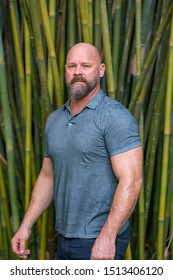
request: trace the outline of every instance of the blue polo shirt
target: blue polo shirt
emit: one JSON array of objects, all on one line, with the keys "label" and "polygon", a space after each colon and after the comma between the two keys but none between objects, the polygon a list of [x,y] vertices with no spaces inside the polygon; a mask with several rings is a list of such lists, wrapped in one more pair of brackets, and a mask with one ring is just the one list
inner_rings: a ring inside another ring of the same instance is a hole
[{"label": "blue polo shirt", "polygon": [[[47,120],[45,131],[45,157],[49,157],[52,161],[54,173],[54,199],[56,214],[56,230],[65,237],[88,238],[92,238],[97,237],[106,220],[110,210],[113,198],[118,182],[118,181],[112,169],[111,164],[110,157],[127,151],[141,145],[137,123],[128,110],[122,105],[116,101],[109,98],[101,89],[89,102],[83,110],[72,117],[70,106],[70,101],[58,109],[51,113]],[[121,230],[122,233],[128,226],[128,221]]]}]

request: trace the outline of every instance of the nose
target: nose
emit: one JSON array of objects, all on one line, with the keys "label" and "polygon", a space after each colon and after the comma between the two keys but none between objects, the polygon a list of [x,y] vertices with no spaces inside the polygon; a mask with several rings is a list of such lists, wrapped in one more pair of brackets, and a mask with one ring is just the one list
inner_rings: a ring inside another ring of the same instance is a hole
[{"label": "nose", "polygon": [[82,69],[80,65],[76,65],[74,73],[76,75],[81,75],[81,71]]}]

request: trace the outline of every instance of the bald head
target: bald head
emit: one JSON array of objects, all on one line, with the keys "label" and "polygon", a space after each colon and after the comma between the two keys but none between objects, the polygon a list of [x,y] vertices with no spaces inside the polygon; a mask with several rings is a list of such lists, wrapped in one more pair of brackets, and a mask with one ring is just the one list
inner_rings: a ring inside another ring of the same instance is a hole
[{"label": "bald head", "polygon": [[86,56],[86,60],[88,58],[91,58],[95,60],[93,61],[99,65],[101,64],[101,58],[98,50],[94,45],[87,43],[82,42],[82,43],[75,44],[69,51],[67,55],[66,62],[73,56],[74,56],[75,52],[79,56],[81,55]]}]

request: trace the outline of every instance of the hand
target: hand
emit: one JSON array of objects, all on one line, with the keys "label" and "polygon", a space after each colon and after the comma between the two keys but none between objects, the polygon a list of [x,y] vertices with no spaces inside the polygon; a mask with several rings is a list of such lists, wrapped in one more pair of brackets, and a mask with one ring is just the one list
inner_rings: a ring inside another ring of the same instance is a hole
[{"label": "hand", "polygon": [[17,232],[14,236],[11,241],[12,245],[12,249],[15,254],[21,258],[26,259],[27,259],[28,255],[30,254],[30,250],[28,249],[26,249],[26,241],[28,240],[31,233],[31,229],[28,228],[24,226],[21,226]]},{"label": "hand", "polygon": [[115,238],[111,239],[107,236],[102,234],[100,234],[97,238],[94,244],[91,252],[91,256],[90,259],[93,260],[114,260],[116,250],[115,245]]}]

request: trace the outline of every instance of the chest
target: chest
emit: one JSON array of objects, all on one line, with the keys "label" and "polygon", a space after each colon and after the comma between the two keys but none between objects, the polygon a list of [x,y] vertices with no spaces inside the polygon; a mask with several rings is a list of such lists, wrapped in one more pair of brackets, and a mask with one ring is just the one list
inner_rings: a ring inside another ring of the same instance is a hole
[{"label": "chest", "polygon": [[79,114],[75,116],[71,116],[70,112],[67,112],[61,116],[53,124],[49,129],[47,135],[48,148],[52,159],[56,158],[60,160],[76,160],[83,162],[92,162],[96,160],[100,160],[108,157],[108,153],[105,145],[104,136],[100,128],[97,123],[97,117],[94,115],[95,111],[91,110],[87,111],[87,109],[83,114]]}]

